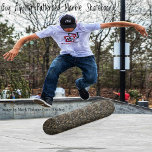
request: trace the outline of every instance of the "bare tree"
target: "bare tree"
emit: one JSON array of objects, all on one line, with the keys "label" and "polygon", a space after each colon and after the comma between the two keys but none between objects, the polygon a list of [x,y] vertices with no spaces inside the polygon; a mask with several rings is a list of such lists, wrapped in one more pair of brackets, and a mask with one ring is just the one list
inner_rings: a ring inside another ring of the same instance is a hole
[{"label": "bare tree", "polygon": [[[91,38],[94,44],[94,52],[96,57],[98,72],[97,89],[96,87],[97,96],[100,96],[101,88],[102,84],[101,83],[101,78],[103,75],[103,64],[104,64],[102,60],[100,59],[104,56],[104,52],[103,54],[105,47],[103,46],[107,43],[107,39],[111,31],[111,28],[107,29],[104,30],[102,29],[97,33],[93,33],[91,36]],[[93,7],[96,3],[96,6],[98,6],[98,12],[96,16],[98,22],[102,23],[109,22],[113,22],[118,17],[117,13],[117,9],[118,5],[116,1],[111,1],[113,0],[104,1],[94,0],[89,2],[92,4]]]},{"label": "bare tree", "polygon": [[[14,0],[10,0],[10,2],[13,2],[15,8],[14,15],[17,18],[16,23],[17,24],[21,25],[24,23],[26,23],[26,25],[31,25],[32,29],[34,29],[34,31],[38,31],[43,29],[50,25],[53,25],[57,23],[58,21],[59,16],[64,12],[65,13],[64,7],[65,3],[67,3],[70,1],[68,0],[46,0],[42,1],[38,0],[32,0],[28,1],[24,0],[17,0],[19,1]],[[44,38],[43,41],[45,47],[45,51],[43,55],[42,73],[43,73],[45,77],[45,73],[48,69],[49,68],[50,52],[50,43],[56,43],[50,38]],[[53,49],[52,47],[51,49]]]}]

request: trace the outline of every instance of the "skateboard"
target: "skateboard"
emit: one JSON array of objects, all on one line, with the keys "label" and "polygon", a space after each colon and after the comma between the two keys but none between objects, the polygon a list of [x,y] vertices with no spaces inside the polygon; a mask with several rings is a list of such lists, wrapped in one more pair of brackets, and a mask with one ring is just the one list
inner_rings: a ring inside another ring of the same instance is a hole
[{"label": "skateboard", "polygon": [[59,115],[55,117],[50,118],[44,122],[43,127],[44,132],[47,134],[52,135],[60,133],[76,127],[92,122],[106,117],[112,114],[113,113],[115,108],[113,102],[111,101],[103,100],[99,100],[84,107],[70,112]]}]

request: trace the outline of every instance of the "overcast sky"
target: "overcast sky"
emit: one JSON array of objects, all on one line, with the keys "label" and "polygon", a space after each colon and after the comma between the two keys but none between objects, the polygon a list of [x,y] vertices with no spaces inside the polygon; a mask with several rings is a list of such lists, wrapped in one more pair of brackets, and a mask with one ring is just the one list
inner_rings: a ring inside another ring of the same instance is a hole
[{"label": "overcast sky", "polygon": [[[88,0],[83,1],[77,0],[72,0],[71,5],[74,6],[76,5],[77,6],[76,10],[71,11],[68,13],[75,15],[78,20],[78,21],[91,22],[102,22],[101,11],[96,6],[96,11],[92,9],[95,8],[95,6],[99,3],[90,3],[90,1]],[[16,28],[16,31],[20,32],[20,31],[24,32],[25,31],[25,27],[27,27],[27,25],[30,25],[30,22],[25,21],[23,18],[21,20],[20,18],[15,16],[13,12],[23,15],[23,12],[20,12],[19,8],[20,7],[16,5],[11,3],[10,4],[10,0],[0,0],[0,11],[3,15],[4,17],[0,20],[8,19],[10,24],[12,24],[13,23]],[[147,7],[145,7],[145,3],[143,2],[146,0],[143,0],[141,5],[141,3],[136,4],[138,7],[132,9],[132,12],[136,13],[136,18],[138,18],[140,16],[146,11]],[[37,0],[37,4],[38,2],[40,6],[38,7],[37,5],[37,8],[38,10],[46,5],[51,5],[51,3],[49,3],[49,0]],[[100,0],[101,4],[103,4],[102,8],[105,6],[109,7],[109,16],[110,14],[110,10],[111,12],[113,8],[110,9],[110,5],[104,0]],[[103,9],[102,11],[107,11],[105,14],[108,15],[108,11],[106,10]],[[150,21],[146,20],[144,20],[143,23],[148,22]],[[18,2],[18,4],[21,4],[21,2]],[[27,0],[27,2],[31,2],[28,0]],[[126,14],[126,19],[127,17],[127,12]],[[119,18],[115,19],[118,20],[119,20]],[[112,0],[115,1],[117,0]],[[20,23],[20,25],[18,24],[19,23]],[[21,6],[23,6],[22,4]],[[126,1],[127,3],[127,0]],[[17,22],[18,21],[18,23]]]}]

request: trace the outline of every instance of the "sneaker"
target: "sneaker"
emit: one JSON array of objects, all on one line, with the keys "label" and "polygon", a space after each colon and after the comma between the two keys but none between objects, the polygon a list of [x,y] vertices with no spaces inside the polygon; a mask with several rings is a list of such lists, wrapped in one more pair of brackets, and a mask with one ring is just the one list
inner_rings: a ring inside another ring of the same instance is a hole
[{"label": "sneaker", "polygon": [[44,100],[44,98],[37,99],[39,98],[34,98],[33,102],[42,106],[47,107],[52,107],[53,98],[47,97],[46,96]]},{"label": "sneaker", "polygon": [[88,91],[84,88],[82,89],[78,89],[80,97],[84,100],[85,100],[89,99],[89,95]]},{"label": "sneaker", "polygon": [[43,100],[44,104],[48,106],[48,107],[52,107],[53,98],[51,97],[45,97],[45,99],[40,98],[42,99],[40,100]]}]

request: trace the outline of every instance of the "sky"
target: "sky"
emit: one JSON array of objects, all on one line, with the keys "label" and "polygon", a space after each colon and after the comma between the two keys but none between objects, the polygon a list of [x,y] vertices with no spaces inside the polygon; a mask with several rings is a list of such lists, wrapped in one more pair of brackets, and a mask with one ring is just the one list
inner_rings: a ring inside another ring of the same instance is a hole
[{"label": "sky", "polygon": [[[67,3],[67,4],[63,9],[59,8],[56,7],[56,10],[57,8],[59,12],[58,12],[60,15],[61,10],[67,10],[67,8],[68,6],[73,7],[73,10],[71,10],[67,13],[77,16],[76,17],[79,22],[84,22],[88,23],[93,22],[103,22],[103,19],[107,19],[108,22],[111,16],[110,16],[113,10],[115,9],[118,16],[115,20],[115,21],[119,21],[119,8],[117,5],[114,9],[106,0],[101,0],[100,3],[101,4],[97,3],[87,0],[72,0],[71,3]],[[21,2],[20,1],[22,0],[16,0],[16,2],[19,1],[16,4],[9,2],[14,0],[0,0],[0,13],[2,13],[4,17],[2,18],[1,19],[1,20],[5,20],[5,19],[9,20],[9,25],[14,24],[15,28],[17,32],[25,32],[25,27],[32,24],[30,22],[25,20],[25,19],[18,17],[20,16],[15,16],[15,13],[24,17],[24,11],[26,12],[28,10],[24,10]],[[135,14],[133,17],[129,17],[127,13],[126,14],[126,19],[131,19],[131,20],[136,22],[137,19],[141,16],[147,11],[147,7],[145,5],[145,0],[141,0],[143,1],[141,3],[137,3],[136,6],[131,8],[131,12]],[[47,6],[55,7],[55,6],[53,3],[53,5],[49,2],[52,0],[37,0],[37,3],[35,4],[35,8],[38,13],[38,11],[42,12],[43,9],[45,14],[46,13],[45,9],[49,8]],[[140,21],[140,24],[145,24],[145,26],[149,24],[150,24],[148,19],[144,19]],[[42,22],[43,24],[43,18],[39,18]],[[128,1],[126,0],[126,6],[128,5],[127,3]],[[30,2],[30,0],[27,0],[27,2]],[[116,1],[118,0],[114,0],[112,1]]]}]

